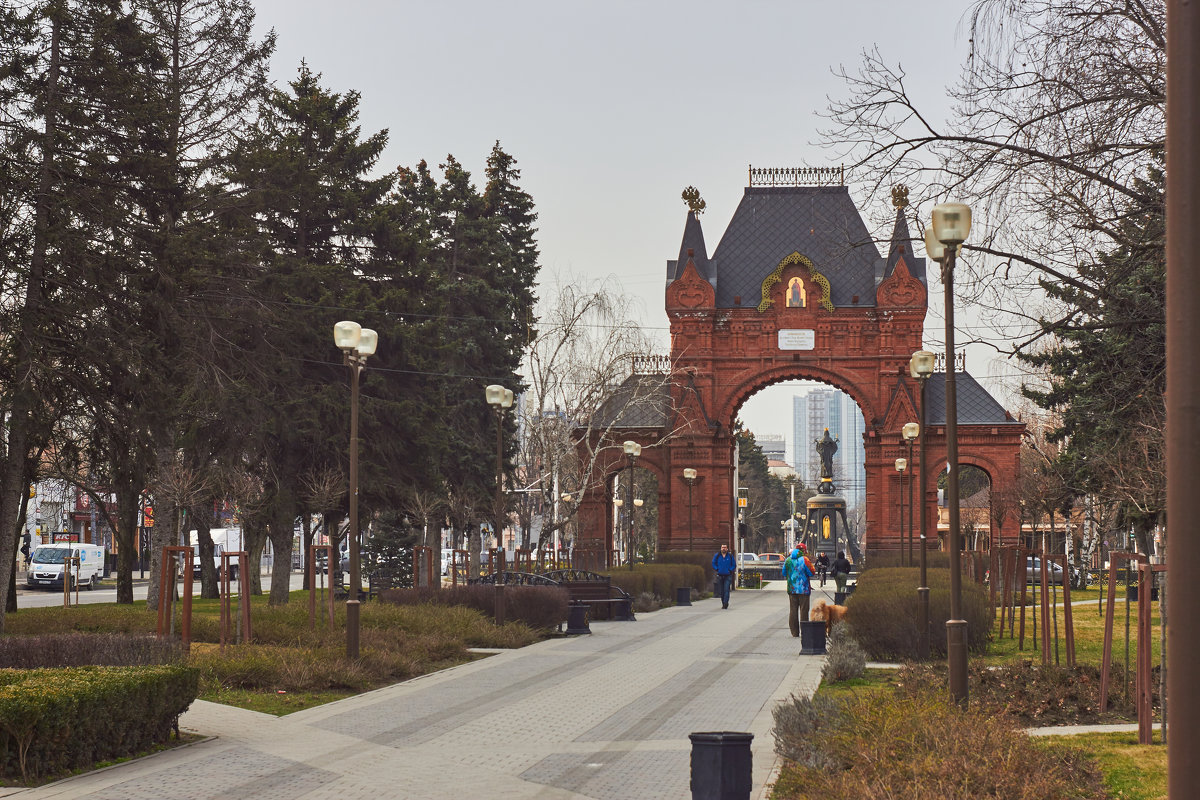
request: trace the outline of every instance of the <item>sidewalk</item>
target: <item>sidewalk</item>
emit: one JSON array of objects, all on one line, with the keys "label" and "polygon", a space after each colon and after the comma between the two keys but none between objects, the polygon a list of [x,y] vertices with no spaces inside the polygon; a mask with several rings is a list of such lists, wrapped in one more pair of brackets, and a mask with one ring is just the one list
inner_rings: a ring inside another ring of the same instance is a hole
[{"label": "sidewalk", "polygon": [[638,622],[592,623],[593,635],[551,640],[281,718],[199,701],[181,718],[182,728],[215,738],[34,790],[0,790],[0,797],[114,800],[204,800],[211,798],[370,800],[465,797],[621,800],[689,799],[690,732],[743,730],[753,733],[754,797],[762,797],[778,763],[773,751],[772,708],[791,694],[812,694],[818,687],[823,656],[798,656],[799,641],[788,634],[786,600],[777,591],[735,591],[728,611],[712,599],[639,616]]}]

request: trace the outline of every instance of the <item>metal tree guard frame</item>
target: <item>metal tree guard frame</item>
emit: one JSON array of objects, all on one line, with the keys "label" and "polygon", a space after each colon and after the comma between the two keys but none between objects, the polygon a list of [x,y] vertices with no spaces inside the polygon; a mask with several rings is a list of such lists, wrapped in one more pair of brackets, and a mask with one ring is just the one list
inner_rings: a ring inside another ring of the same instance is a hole
[{"label": "metal tree guard frame", "polygon": [[184,588],[180,636],[184,653],[190,650],[192,607],[193,577],[192,567],[194,555],[194,548],[190,546],[167,546],[162,549],[162,565],[159,594],[157,625],[157,635],[160,639],[170,635],[174,619],[175,572],[178,566],[178,556],[184,556],[186,560],[183,575]]},{"label": "metal tree guard frame", "polygon": [[231,565],[234,558],[238,560],[238,598],[239,613],[236,637],[243,644],[248,643],[252,640],[249,587],[246,580],[249,554],[245,551],[226,551],[221,554],[220,594],[220,620],[221,634],[220,647],[224,648],[228,640],[235,638],[230,636],[230,629],[232,625],[231,592]]}]

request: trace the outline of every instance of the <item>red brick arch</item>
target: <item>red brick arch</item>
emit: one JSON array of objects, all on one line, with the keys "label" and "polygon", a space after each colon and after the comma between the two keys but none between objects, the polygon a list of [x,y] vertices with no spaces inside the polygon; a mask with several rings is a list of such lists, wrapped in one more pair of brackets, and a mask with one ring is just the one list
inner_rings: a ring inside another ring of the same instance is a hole
[{"label": "red brick arch", "polygon": [[[907,375],[911,353],[922,349],[927,303],[923,259],[915,259],[908,250],[910,235],[900,213],[889,257],[873,262],[862,250],[856,258],[867,265],[855,273],[835,251],[821,250],[817,221],[831,219],[834,212],[858,217],[847,194],[823,188],[749,190],[712,259],[708,259],[696,216],[689,214],[678,262],[669,262],[664,306],[670,322],[672,382],[668,430],[629,429],[613,438],[635,438],[645,446],[640,463],[659,477],[659,546],[663,549],[686,549],[689,536],[685,467],[699,471],[693,493],[692,538],[698,550],[734,543],[736,496],[732,423],[743,404],[758,391],[785,380],[817,380],[843,390],[857,402],[865,421],[866,525],[863,546],[868,551],[898,550],[901,545],[899,498],[894,459],[908,454],[900,434],[903,424],[924,418],[918,383]],[[960,463],[978,465],[989,473],[994,489],[1016,485],[1022,427],[988,398],[995,408],[986,425],[964,420],[960,399],[959,445]],[[944,425],[930,424],[926,429],[928,465],[914,465],[925,470],[931,488],[924,501],[929,520],[936,520],[936,474],[945,461]],[[790,280],[797,277],[805,283],[805,305],[789,308],[785,297]],[[594,496],[588,511],[611,524],[611,510],[605,513]],[[802,210],[824,202],[825,215],[808,221]],[[840,223],[836,234],[843,237],[854,226]],[[983,390],[971,381],[976,397]],[[772,213],[777,224],[764,224]]]}]

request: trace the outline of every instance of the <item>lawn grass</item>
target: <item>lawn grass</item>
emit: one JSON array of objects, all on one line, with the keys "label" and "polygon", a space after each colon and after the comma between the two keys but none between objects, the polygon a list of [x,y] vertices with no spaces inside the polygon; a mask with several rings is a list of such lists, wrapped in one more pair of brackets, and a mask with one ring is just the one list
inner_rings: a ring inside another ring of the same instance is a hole
[{"label": "lawn grass", "polygon": [[866,668],[861,677],[831,683],[823,680],[818,689],[817,694],[837,699],[850,696],[863,695],[878,692],[892,690],[893,686],[891,682],[896,673],[896,669],[882,668]]},{"label": "lawn grass", "polygon": [[[252,644],[219,646],[219,600],[193,598],[192,643],[187,662],[201,669],[201,698],[277,715],[289,713],[474,660],[468,648],[514,648],[533,643],[544,636],[517,622],[499,626],[477,611],[459,606],[362,604],[359,660],[345,659],[345,603],[336,604],[332,629],[318,617],[315,629],[309,626],[308,590],[292,591],[288,605],[270,607],[267,596],[251,597]],[[75,631],[154,634],[157,624],[157,613],[148,611],[144,600],[130,605],[103,604],[25,609],[6,617],[6,634],[13,635]],[[175,631],[181,629],[177,613]]]},{"label": "lawn grass", "polygon": [[1089,733],[1060,737],[1043,737],[1042,746],[1053,749],[1072,748],[1088,753],[1097,759],[1102,771],[1105,785],[1112,797],[1121,800],[1167,800],[1167,748],[1162,744],[1160,731],[1154,731],[1154,744],[1147,746],[1138,744],[1136,733]]},{"label": "lawn grass", "polygon": [[[1010,629],[1007,624],[1001,636],[999,626],[993,626],[993,639],[989,646],[987,655],[979,657],[986,665],[993,666],[1017,660],[1041,660],[1041,606],[1027,605],[1025,611],[1025,636],[1023,650],[1019,646],[1021,608],[1017,606],[1015,620]],[[1099,614],[1097,604],[1079,599],[1072,591],[1072,618],[1077,662],[1100,665],[1102,661],[1105,616]],[[1126,602],[1122,594],[1114,601],[1113,642],[1113,663],[1123,663],[1125,647],[1125,613],[1129,612],[1129,644],[1131,665],[1137,651],[1137,602]],[[1054,647],[1054,621],[1057,620],[1059,662],[1066,664],[1065,635],[1065,612],[1060,595],[1055,613],[1051,617],[1051,663],[1055,662]],[[1158,664],[1160,657],[1159,626],[1160,622],[1158,601],[1151,604],[1151,643],[1152,663]],[[1037,637],[1033,636],[1035,616],[1038,624]]]}]

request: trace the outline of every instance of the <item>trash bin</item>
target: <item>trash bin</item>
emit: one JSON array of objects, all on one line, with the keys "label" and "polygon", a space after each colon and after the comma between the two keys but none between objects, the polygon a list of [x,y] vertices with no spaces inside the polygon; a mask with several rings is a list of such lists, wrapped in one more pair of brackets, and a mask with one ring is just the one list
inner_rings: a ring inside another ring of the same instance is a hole
[{"label": "trash bin", "polygon": [[692,606],[690,599],[691,587],[676,587],[676,605],[681,606]]},{"label": "trash bin", "polygon": [[591,633],[588,618],[589,605],[581,601],[571,601],[568,607],[568,615],[567,628],[565,632],[568,635],[579,635]]},{"label": "trash bin", "polygon": [[801,635],[801,655],[811,655],[826,654],[825,621],[800,621]]},{"label": "trash bin", "polygon": [[753,733],[721,731],[717,732],[700,732],[688,734],[692,744],[690,785],[692,800],[748,800],[752,789],[752,760],[751,745]]}]

